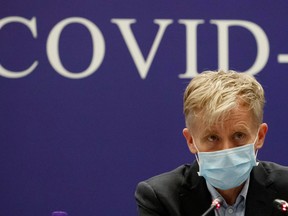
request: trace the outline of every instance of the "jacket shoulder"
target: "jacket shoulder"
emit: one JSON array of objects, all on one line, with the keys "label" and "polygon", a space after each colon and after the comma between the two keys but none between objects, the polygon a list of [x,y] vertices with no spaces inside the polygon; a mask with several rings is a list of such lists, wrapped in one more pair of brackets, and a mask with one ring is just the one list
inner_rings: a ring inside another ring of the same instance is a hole
[{"label": "jacket shoulder", "polygon": [[262,161],[261,164],[267,173],[268,174],[275,176],[273,175],[277,174],[287,176],[288,174],[288,166],[284,166],[273,162]]},{"label": "jacket shoulder", "polygon": [[284,191],[288,192],[288,180],[287,182],[288,176],[288,167],[272,162],[261,162],[261,164],[265,170],[268,176],[269,184],[270,182],[271,186],[279,192]]},{"label": "jacket shoulder", "polygon": [[141,215],[175,215],[180,215],[179,210],[179,204],[178,195],[185,180],[188,174],[190,169],[190,165],[183,165],[171,171],[166,172],[143,181],[138,184],[135,192],[135,196],[140,214]]},{"label": "jacket shoulder", "polygon": [[139,183],[138,185],[145,184],[147,184],[155,190],[159,192],[165,192],[166,190],[173,191],[173,187],[175,189],[181,185],[182,185],[185,178],[187,176],[190,169],[190,165],[181,165],[175,169],[168,172],[163,173],[150,178],[146,180]]}]

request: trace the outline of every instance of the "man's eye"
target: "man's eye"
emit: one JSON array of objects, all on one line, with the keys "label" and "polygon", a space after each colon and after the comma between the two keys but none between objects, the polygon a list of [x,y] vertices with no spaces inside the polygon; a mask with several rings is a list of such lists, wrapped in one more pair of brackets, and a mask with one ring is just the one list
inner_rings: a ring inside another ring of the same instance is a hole
[{"label": "man's eye", "polygon": [[208,136],[208,138],[207,138],[209,142],[214,142],[218,140],[219,139],[218,136],[214,135],[210,135],[212,136]]},{"label": "man's eye", "polygon": [[236,133],[235,132],[234,137],[236,140],[241,140],[245,138],[245,134],[238,132],[240,133]]}]

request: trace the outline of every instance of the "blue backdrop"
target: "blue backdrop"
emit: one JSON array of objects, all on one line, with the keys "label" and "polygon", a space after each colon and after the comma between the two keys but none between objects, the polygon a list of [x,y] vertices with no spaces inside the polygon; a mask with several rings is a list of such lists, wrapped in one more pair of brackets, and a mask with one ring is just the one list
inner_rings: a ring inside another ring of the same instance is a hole
[{"label": "blue backdrop", "polygon": [[65,210],[71,216],[87,216],[136,215],[134,192],[137,182],[185,163],[189,163],[195,158],[189,152],[182,134],[184,123],[182,111],[182,95],[187,84],[195,74],[208,69],[228,68],[255,75],[265,88],[267,101],[264,120],[268,123],[269,131],[264,147],[258,154],[260,160],[270,160],[287,165],[287,134],[288,48],[287,1],[207,1],[186,0],[178,1],[127,0],[119,1],[106,0],[42,1],[1,0],[0,13],[0,201],[0,216],[49,216],[53,210]]}]

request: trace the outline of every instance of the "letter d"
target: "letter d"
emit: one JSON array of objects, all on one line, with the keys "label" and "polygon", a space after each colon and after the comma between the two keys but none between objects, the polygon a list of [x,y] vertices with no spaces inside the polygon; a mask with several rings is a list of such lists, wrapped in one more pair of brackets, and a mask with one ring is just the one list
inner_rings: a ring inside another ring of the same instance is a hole
[{"label": "letter d", "polygon": [[257,56],[255,62],[247,71],[242,71],[251,75],[254,75],[261,71],[266,64],[268,60],[270,50],[268,38],[262,28],[252,22],[240,20],[211,20],[210,23],[217,25],[218,29],[218,54],[219,58],[218,67],[225,70],[229,69],[229,62],[228,58],[229,54],[229,37],[228,28],[234,26],[239,26],[245,28],[251,32],[255,38],[257,45]]}]

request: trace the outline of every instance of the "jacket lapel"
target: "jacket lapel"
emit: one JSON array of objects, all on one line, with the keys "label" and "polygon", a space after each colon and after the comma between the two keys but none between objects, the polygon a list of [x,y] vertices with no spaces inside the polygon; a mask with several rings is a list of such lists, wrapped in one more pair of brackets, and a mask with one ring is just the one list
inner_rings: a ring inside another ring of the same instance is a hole
[{"label": "jacket lapel", "polygon": [[265,169],[261,163],[259,163],[259,165],[252,170],[250,177],[250,182],[247,196],[246,205],[245,215],[248,216],[253,216],[257,215],[266,216],[276,215],[272,205],[273,201],[275,198],[275,193],[273,190],[269,189],[269,187],[273,182],[269,176]]},{"label": "jacket lapel", "polygon": [[[206,183],[203,177],[199,177],[197,173],[198,169],[198,164],[194,162],[191,167],[191,168],[186,171],[184,180],[179,195],[180,205],[180,210],[181,216],[199,216],[201,215],[210,207],[211,203],[211,196],[207,188]],[[214,215],[213,211],[210,216]]]}]

